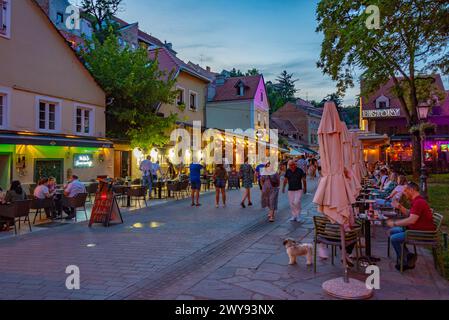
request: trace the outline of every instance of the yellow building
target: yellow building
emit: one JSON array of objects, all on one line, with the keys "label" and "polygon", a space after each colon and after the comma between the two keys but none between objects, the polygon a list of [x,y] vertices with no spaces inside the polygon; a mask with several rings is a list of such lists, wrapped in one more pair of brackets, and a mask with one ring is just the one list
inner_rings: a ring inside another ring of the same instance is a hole
[{"label": "yellow building", "polygon": [[105,140],[105,94],[89,72],[78,59],[75,53],[34,0],[3,1],[4,10],[0,10],[0,19],[5,27],[0,30],[0,185],[3,189],[8,186],[11,180],[19,180],[25,184],[35,182],[41,176],[55,176],[59,183],[63,183],[69,173],[80,175],[81,180],[89,180],[101,175],[113,175],[113,163],[112,142]]}]

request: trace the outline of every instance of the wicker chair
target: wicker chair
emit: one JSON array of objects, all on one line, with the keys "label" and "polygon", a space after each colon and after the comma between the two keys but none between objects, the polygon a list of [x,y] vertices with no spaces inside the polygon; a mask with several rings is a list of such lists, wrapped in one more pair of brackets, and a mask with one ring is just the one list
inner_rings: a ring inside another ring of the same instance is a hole
[{"label": "wicker chair", "polygon": [[[341,236],[340,225],[336,224],[332,224],[328,218],[319,216],[314,216],[315,235],[314,240],[314,271],[316,274],[317,246],[319,243],[324,244],[332,248],[331,260],[334,265],[334,257],[336,253],[336,248],[339,247],[343,250],[346,248],[341,248]],[[360,247],[359,245],[360,229],[356,229],[345,233],[345,240],[346,246],[350,245],[355,244],[356,256],[357,261],[356,263],[357,269],[359,266]]]},{"label": "wicker chair", "polygon": [[28,222],[30,233],[32,230],[29,215],[32,200],[23,200],[21,201],[16,201],[11,204],[7,205],[3,205],[1,208],[0,216],[8,218],[7,223],[9,228],[9,220],[13,220],[15,233],[17,236],[17,228],[16,223],[19,222],[19,230],[20,228],[21,218],[24,218],[23,223]]},{"label": "wicker chair", "polygon": [[34,218],[33,221],[33,225],[34,223],[35,225],[37,216],[39,215],[39,220],[42,220],[42,209],[50,209],[50,210],[54,209],[54,204],[53,199],[49,198],[43,199],[32,198],[31,205],[30,209],[35,210]]},{"label": "wicker chair", "polygon": [[400,271],[403,272],[403,261],[405,246],[408,244],[413,245],[415,256],[417,252],[416,246],[428,246],[432,247],[435,268],[437,268],[436,253],[437,248],[440,246],[441,224],[442,226],[443,217],[441,214],[433,212],[433,222],[435,226],[435,231],[429,231],[407,230],[405,232],[405,240],[402,244],[401,248],[400,267]]},{"label": "wicker chair", "polygon": [[148,207],[147,201],[146,200],[147,188],[143,186],[141,187],[127,189],[127,196],[129,196],[132,202],[133,199],[138,202],[139,208],[141,208],[141,201],[142,199],[145,203],[145,206]]},{"label": "wicker chair", "polygon": [[[64,198],[65,206],[76,209],[75,210],[75,222],[77,221],[77,215],[76,213],[79,211],[84,211],[86,219],[87,221],[88,219],[87,212],[85,207],[88,194],[89,193],[81,193],[79,194],[78,194],[74,197],[66,197]],[[77,209],[82,209],[80,210]]]}]

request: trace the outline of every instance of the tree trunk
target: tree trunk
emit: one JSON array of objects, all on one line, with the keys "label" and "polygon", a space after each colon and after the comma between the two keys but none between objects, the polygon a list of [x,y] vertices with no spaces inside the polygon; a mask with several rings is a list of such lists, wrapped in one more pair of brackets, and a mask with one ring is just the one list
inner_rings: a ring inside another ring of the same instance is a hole
[{"label": "tree trunk", "polygon": [[419,178],[421,165],[421,151],[422,153],[421,146],[421,137],[419,132],[415,132],[412,136],[412,146],[413,150],[412,163],[413,176],[416,178]]}]

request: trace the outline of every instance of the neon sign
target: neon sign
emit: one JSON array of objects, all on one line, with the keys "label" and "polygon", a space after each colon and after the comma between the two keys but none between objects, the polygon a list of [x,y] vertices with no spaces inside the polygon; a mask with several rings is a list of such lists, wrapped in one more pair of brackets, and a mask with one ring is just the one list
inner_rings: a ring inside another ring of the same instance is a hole
[{"label": "neon sign", "polygon": [[93,166],[93,154],[75,154],[74,157],[74,167],[77,168],[92,168]]}]

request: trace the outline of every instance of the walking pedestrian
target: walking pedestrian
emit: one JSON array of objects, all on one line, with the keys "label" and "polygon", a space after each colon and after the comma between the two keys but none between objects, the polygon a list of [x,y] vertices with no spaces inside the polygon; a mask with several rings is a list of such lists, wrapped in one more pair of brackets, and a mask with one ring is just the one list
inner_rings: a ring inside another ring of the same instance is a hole
[{"label": "walking pedestrian", "polygon": [[213,179],[216,191],[215,204],[216,208],[220,207],[219,206],[219,202],[220,194],[221,192],[222,197],[223,207],[227,206],[226,205],[226,192],[225,188],[226,186],[226,182],[228,179],[228,174],[226,170],[222,164],[218,164],[216,167],[213,177]]},{"label": "walking pedestrian", "polygon": [[251,197],[251,189],[253,186],[254,174],[254,170],[252,166],[248,163],[248,157],[246,157],[244,162],[245,163],[240,166],[240,176],[242,180],[242,187],[245,189],[243,197],[241,203],[242,208],[246,208],[245,204],[245,200],[248,199],[248,206],[252,206]]},{"label": "walking pedestrian", "polygon": [[290,221],[300,221],[301,205],[301,200],[303,193],[307,192],[304,182],[306,179],[306,175],[302,169],[298,168],[295,161],[289,161],[288,166],[289,168],[286,173],[283,185],[282,192],[285,193],[285,188],[288,183],[288,191],[289,205],[290,203],[292,218],[291,216]]},{"label": "walking pedestrian", "polygon": [[146,187],[147,187],[149,194],[149,198],[151,198],[152,190],[152,176],[153,164],[151,161],[151,157],[147,156],[146,160],[142,161],[139,168],[142,174],[142,185]]},{"label": "walking pedestrian", "polygon": [[192,201],[191,206],[202,206],[199,202],[199,195],[201,187],[201,171],[204,167],[201,164],[197,163],[193,163],[191,164],[190,165],[190,173],[191,195],[191,199]]},{"label": "walking pedestrian", "polygon": [[261,171],[261,179],[262,189],[261,198],[262,208],[268,208],[269,212],[268,216],[269,222],[274,222],[275,214],[278,207],[278,199],[280,182],[280,178],[279,174],[270,168],[270,163],[266,163],[268,164]]}]

